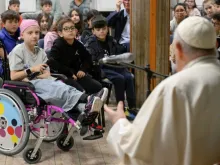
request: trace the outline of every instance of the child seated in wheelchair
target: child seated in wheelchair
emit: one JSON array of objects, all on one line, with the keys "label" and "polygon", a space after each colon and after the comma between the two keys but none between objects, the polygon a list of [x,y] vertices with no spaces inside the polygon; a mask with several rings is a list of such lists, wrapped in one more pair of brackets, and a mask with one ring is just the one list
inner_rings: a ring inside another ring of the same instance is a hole
[{"label": "child seated in wheelchair", "polygon": [[[101,107],[107,96],[108,91],[107,89],[103,89],[97,93],[89,96],[77,90],[73,87],[67,85],[60,81],[56,81],[55,78],[51,77],[49,68],[46,63],[47,61],[47,57],[44,51],[38,47],[35,46],[38,41],[40,32],[40,28],[36,20],[23,20],[20,27],[21,31],[21,36],[25,42],[19,45],[14,48],[10,54],[9,58],[10,72],[11,80],[20,81],[28,81],[31,83],[34,85],[36,94],[46,102],[51,104],[62,108],[67,114],[71,114],[72,111],[76,111],[82,109],[85,111],[79,115],[80,119],[86,122],[86,118],[89,116],[90,112],[96,111],[100,111]],[[37,72],[41,73],[33,80],[28,80],[28,78],[31,74]]]},{"label": "child seated in wheelchair", "polygon": [[[112,37],[108,35],[108,31],[107,22],[105,18],[101,15],[96,15],[92,21],[92,31],[94,35],[89,38],[86,43],[85,46],[89,52],[92,56],[93,60],[94,61],[98,62],[100,59],[106,57],[104,56],[118,55],[126,52],[126,48],[123,46],[117,43],[117,41]],[[137,112],[134,110],[136,106],[136,102],[134,84],[134,80],[132,75],[128,70],[127,68],[119,68],[107,66],[102,65],[101,69],[105,76],[114,84],[115,90],[116,100],[117,102],[126,100],[125,99],[125,92],[126,90],[126,95],[129,108],[129,112]],[[135,113],[133,113],[132,118],[134,118]]]}]

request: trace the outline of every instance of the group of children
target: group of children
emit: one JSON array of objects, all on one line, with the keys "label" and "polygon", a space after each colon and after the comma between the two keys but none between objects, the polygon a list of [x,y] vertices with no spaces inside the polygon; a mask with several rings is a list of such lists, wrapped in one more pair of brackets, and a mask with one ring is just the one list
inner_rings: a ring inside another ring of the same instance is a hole
[{"label": "group of children", "polygon": [[[126,48],[118,43],[114,38],[108,35],[108,21],[96,10],[88,11],[86,20],[83,20],[82,15],[78,9],[72,9],[67,16],[62,16],[59,20],[54,23],[51,13],[53,3],[49,0],[41,0],[41,12],[33,13],[24,13],[19,16],[19,0],[10,0],[9,9],[0,15],[4,27],[0,30],[0,49],[1,65],[4,58],[8,58],[10,67],[10,76],[12,80],[25,81],[29,81],[28,77],[35,72],[40,72],[40,75],[34,80],[30,81],[35,86],[36,92],[45,101],[61,107],[68,112],[79,107],[79,104],[86,104],[85,109],[93,109],[98,107],[100,110],[100,99],[102,103],[106,99],[108,91],[105,87],[104,89],[98,78],[94,80],[91,70],[93,70],[93,62],[98,60],[106,56],[117,55],[126,52]],[[104,66],[100,66],[100,71],[104,73],[105,77],[112,81],[115,87],[116,98],[117,102],[121,101],[125,101],[125,91],[129,108],[132,109],[136,108],[135,99],[134,78],[127,68],[120,68],[120,69]],[[50,72],[55,72],[66,76],[67,80],[63,82],[57,81],[50,76]],[[39,49],[39,43],[40,39],[45,43]],[[5,74],[2,66],[1,68],[1,74]],[[7,50],[4,53],[3,49]]]},{"label": "group of children", "polygon": [[[172,35],[177,27],[179,23],[187,17],[194,16],[202,16],[209,20],[211,22],[212,22],[214,27],[216,31],[217,44],[216,44],[219,54],[218,58],[220,59],[220,0],[204,0],[203,3],[203,10],[201,13],[197,8],[195,0],[185,0],[185,2],[183,3],[177,3],[174,8],[174,17],[170,22],[171,41],[170,44],[170,55],[171,67],[172,73],[175,73],[175,57],[172,45]],[[203,13],[204,11],[204,14],[200,14]]]},{"label": "group of children", "polygon": [[197,8],[196,1],[194,0],[185,0],[184,3],[177,3],[174,7],[174,16],[172,20],[170,21],[171,33],[173,33],[175,29],[181,21],[187,17],[192,16],[202,16],[209,20],[210,21],[212,20],[213,14],[218,13],[220,12],[220,0],[204,0],[203,3],[203,10],[201,11]]}]

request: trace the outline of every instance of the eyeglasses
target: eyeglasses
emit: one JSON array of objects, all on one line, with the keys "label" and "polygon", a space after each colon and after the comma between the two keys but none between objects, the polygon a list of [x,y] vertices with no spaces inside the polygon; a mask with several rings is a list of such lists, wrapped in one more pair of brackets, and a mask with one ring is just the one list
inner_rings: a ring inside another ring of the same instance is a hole
[{"label": "eyeglasses", "polygon": [[75,26],[70,26],[72,27],[64,27],[63,30],[66,31],[72,31],[76,29]]}]

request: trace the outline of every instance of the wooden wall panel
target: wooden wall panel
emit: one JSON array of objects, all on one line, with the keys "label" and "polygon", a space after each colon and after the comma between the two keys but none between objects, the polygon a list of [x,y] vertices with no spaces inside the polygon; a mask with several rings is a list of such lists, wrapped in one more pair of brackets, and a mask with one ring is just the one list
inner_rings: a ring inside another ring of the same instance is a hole
[{"label": "wooden wall panel", "polygon": [[[149,18],[150,5],[149,0],[132,0],[132,17],[131,28],[132,34],[131,38],[132,47],[132,51],[136,56],[135,64],[139,65],[140,66],[144,66],[149,63],[149,44],[150,46],[149,39],[150,28],[149,23]],[[136,91],[137,105],[142,105],[146,97],[146,88],[147,84],[146,79],[146,75],[143,71],[135,70]]]},{"label": "wooden wall panel", "polygon": [[157,6],[157,15],[156,19],[157,23],[156,38],[156,51],[157,49],[156,56],[156,71],[160,73],[167,74],[168,74],[169,64],[169,41],[170,23],[170,14],[169,16],[170,8],[170,1],[164,0],[156,0],[158,1]]},{"label": "wooden wall panel", "polygon": [[[169,1],[165,0],[132,0],[131,5],[132,5],[131,20],[131,43],[132,51],[136,56],[135,64],[141,66],[145,66],[150,63],[152,70],[162,73],[168,73],[168,61],[169,39],[170,3]],[[146,89],[147,85],[146,74],[145,72],[136,70],[135,73],[137,105],[142,105],[146,98]]]}]

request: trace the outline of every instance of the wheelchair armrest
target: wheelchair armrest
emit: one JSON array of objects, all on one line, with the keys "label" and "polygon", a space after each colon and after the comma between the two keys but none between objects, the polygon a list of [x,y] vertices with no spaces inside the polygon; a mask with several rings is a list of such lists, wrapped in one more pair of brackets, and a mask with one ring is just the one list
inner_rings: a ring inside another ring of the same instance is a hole
[{"label": "wheelchair armrest", "polygon": [[29,89],[34,91],[35,89],[34,85],[33,84],[29,82],[17,81],[4,81],[4,83],[3,88],[5,84],[6,85],[10,85],[20,87],[28,87]]},{"label": "wheelchair armrest", "polygon": [[59,79],[60,80],[64,81],[68,79],[65,75],[61,74],[51,73],[51,76]]}]

